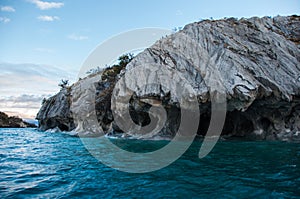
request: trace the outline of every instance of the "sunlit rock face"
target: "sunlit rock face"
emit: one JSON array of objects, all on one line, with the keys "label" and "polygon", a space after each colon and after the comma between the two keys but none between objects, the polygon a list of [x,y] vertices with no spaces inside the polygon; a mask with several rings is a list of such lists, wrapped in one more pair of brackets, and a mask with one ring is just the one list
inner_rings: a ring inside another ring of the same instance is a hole
[{"label": "sunlit rock face", "polygon": [[36,118],[39,122],[39,127],[41,130],[45,130],[52,129],[58,127],[60,130],[65,131],[69,131],[75,128],[73,117],[70,111],[71,99],[71,97],[70,88],[64,88],[60,90],[60,92],[43,102],[42,106],[39,112],[38,113]]},{"label": "sunlit rock face", "polygon": [[[181,104],[182,100],[190,101],[194,94],[199,104],[201,119],[193,122],[199,124],[198,135],[205,135],[210,121],[211,109],[211,100],[215,92],[222,92],[227,98],[227,115],[222,134],[228,136],[235,136],[259,139],[298,140],[300,135],[300,17],[296,16],[287,17],[238,19],[231,18],[222,20],[209,20],[188,24],[184,29],[169,36],[164,37],[135,57],[120,74],[113,74],[110,78],[102,79],[100,74],[88,77],[70,86],[69,91],[63,90],[55,96],[46,101],[42,107],[37,117],[40,122],[40,129],[45,129],[57,127],[69,130],[75,129],[79,133],[90,135],[116,132],[122,132],[127,135],[145,139],[157,136],[172,138],[179,128],[181,119],[181,109],[191,109],[188,103]],[[130,94],[130,100],[118,104],[116,115],[121,117],[126,111],[130,113],[131,123],[125,120],[123,121],[131,131],[126,131],[116,123],[111,108],[115,109],[116,104],[111,104],[111,97],[116,94],[121,100]],[[163,120],[163,125],[156,134],[138,136],[139,128],[150,124],[155,121],[159,124]],[[151,107],[164,107],[165,112],[149,113]],[[116,90],[116,86],[121,81],[122,83]],[[164,85],[157,85],[158,81]],[[160,69],[164,69],[163,74]]]}]

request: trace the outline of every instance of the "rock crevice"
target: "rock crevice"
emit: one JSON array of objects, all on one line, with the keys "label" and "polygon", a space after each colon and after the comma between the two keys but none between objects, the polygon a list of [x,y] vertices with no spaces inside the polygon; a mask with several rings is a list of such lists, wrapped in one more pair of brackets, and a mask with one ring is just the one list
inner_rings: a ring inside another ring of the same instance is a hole
[{"label": "rock crevice", "polygon": [[[227,101],[227,115],[222,135],[245,137],[259,139],[299,140],[300,133],[300,19],[297,15],[284,17],[279,16],[274,18],[266,17],[260,18],[240,19],[206,20],[186,25],[184,29],[160,40],[139,54],[123,69],[107,78],[108,71],[83,79],[49,99],[44,103],[37,117],[40,122],[40,129],[45,130],[51,128],[58,127],[62,130],[75,130],[79,133],[104,134],[123,130],[116,124],[111,108],[111,98],[116,84],[122,77],[126,77],[123,85],[118,91],[118,97],[125,97],[132,88],[137,88],[128,104],[123,105],[128,107],[133,121],[137,126],[147,126],[151,119],[159,121],[161,116],[150,115],[149,110],[156,105],[161,105],[166,111],[167,118],[164,126],[156,135],[163,137],[172,137],[178,128],[180,121],[180,109],[184,109],[186,105],[180,105],[178,96],[179,86],[186,84],[190,85],[179,92],[189,100],[192,89],[198,100],[201,116],[198,130],[198,135],[204,135],[210,121],[211,99],[215,91],[225,93]],[[98,127],[90,122],[92,117],[96,118]],[[165,86],[156,86],[154,82],[163,82]],[[155,68],[167,70],[166,75]],[[96,108],[93,114],[91,109],[86,107]],[[145,86],[141,86],[138,82],[144,82]],[[131,132],[124,132],[130,135],[135,134]],[[184,82],[179,77],[184,78]],[[167,88],[171,88],[170,92]]]}]

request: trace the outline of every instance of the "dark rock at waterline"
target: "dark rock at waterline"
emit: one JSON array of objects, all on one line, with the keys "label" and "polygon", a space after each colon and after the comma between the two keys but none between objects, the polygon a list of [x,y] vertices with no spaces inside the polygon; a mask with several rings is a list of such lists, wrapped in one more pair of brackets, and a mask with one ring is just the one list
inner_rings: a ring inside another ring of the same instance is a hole
[{"label": "dark rock at waterline", "polygon": [[[245,137],[256,139],[283,140],[290,140],[299,139],[300,131],[300,17],[294,15],[286,17],[270,17],[243,19],[206,20],[187,25],[183,30],[161,39],[138,55],[127,65],[126,69],[115,72],[108,69],[101,73],[92,75],[79,81],[70,87],[61,90],[58,94],[46,100],[37,116],[40,123],[40,128],[44,130],[51,128],[58,127],[62,130],[75,130],[80,134],[101,134],[115,131],[122,132],[122,128],[117,125],[111,110],[111,97],[117,81],[122,77],[126,76],[123,86],[118,91],[118,96],[125,97],[129,88],[141,88],[130,99],[129,104],[119,104],[122,110],[118,113],[121,119],[128,107],[132,122],[138,126],[147,126],[154,121],[158,122],[162,119],[160,115],[149,115],[150,108],[158,104],[164,107],[167,117],[166,122],[160,132],[152,136],[173,137],[180,125],[181,109],[186,107],[180,104],[175,95],[163,88],[153,85],[153,83],[163,81],[170,87],[176,89],[177,83],[182,81],[176,76],[171,75],[161,77],[159,71],[152,70],[154,66],[179,73],[193,89],[197,96],[201,115],[201,119],[199,123],[198,134],[205,135],[210,121],[211,109],[211,90],[221,87],[226,96],[227,102],[227,115],[222,135]],[[125,135],[136,135],[139,129],[134,129]],[[144,88],[139,87],[138,82],[143,82],[148,85]],[[188,95],[188,90],[182,93]],[[125,119],[124,124],[129,123]],[[142,134],[139,138],[145,138]]]}]

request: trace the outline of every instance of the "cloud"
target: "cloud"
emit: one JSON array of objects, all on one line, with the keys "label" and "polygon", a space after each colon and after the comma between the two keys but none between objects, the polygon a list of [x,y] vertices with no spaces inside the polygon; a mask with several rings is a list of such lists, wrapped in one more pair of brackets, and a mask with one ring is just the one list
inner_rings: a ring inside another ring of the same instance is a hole
[{"label": "cloud", "polygon": [[0,111],[3,111],[7,113],[11,112],[14,115],[18,115],[23,118],[34,118],[39,109],[41,105],[41,102],[44,97],[47,98],[52,95],[58,92],[60,88],[59,89],[58,83],[63,79],[68,79],[73,83],[77,76],[76,72],[72,71],[62,68],[47,65],[29,64],[22,64],[0,63],[1,72],[0,75]]},{"label": "cloud", "polygon": [[67,70],[63,68],[53,67],[55,66],[32,64],[18,64],[4,63],[0,63],[1,72],[0,75],[0,83],[1,81],[0,92],[1,96],[5,95],[8,96],[13,96],[23,94],[45,94],[54,93],[59,90],[58,84],[61,79],[68,79],[73,82],[76,78],[76,72]]},{"label": "cloud", "polygon": [[41,21],[51,22],[52,21],[59,20],[60,18],[56,16],[40,15],[42,16],[38,16],[37,19]]},{"label": "cloud", "polygon": [[34,4],[41,10],[46,10],[54,8],[60,8],[65,5],[63,4],[65,3],[59,2],[49,2],[38,0],[30,0],[30,2]]},{"label": "cloud", "polygon": [[23,95],[15,96],[10,96],[0,97],[0,110],[5,112],[9,114],[10,115],[14,115],[19,116],[23,118],[35,118],[35,116],[41,106],[41,103],[44,98],[48,98],[51,96],[49,95],[33,95],[21,94]]},{"label": "cloud", "polygon": [[69,35],[68,34],[68,38],[72,40],[80,41],[82,40],[86,40],[89,38],[86,36],[79,35],[73,34]]},{"label": "cloud", "polygon": [[3,24],[10,22],[11,20],[9,18],[5,17],[0,17],[0,22],[5,23]]},{"label": "cloud", "polygon": [[0,107],[1,111],[3,108],[9,109],[7,108],[30,109],[38,109],[40,106],[43,99],[44,98],[48,98],[51,96],[49,95],[31,95],[23,94],[18,96],[0,97]]},{"label": "cloud", "polygon": [[35,48],[34,50],[39,52],[46,53],[52,53],[55,51],[53,49],[43,48]]},{"label": "cloud", "polygon": [[0,104],[9,102],[13,103],[17,103],[32,102],[32,103],[41,102],[43,98],[47,98],[51,96],[52,95],[33,95],[24,94],[17,96],[1,97],[0,98]]},{"label": "cloud", "polygon": [[1,11],[8,12],[15,12],[15,9],[13,7],[9,6],[1,6]]},{"label": "cloud", "polygon": [[19,109],[10,109],[10,111],[8,111],[1,109],[2,111],[3,112],[7,114],[9,116],[17,116],[21,118],[26,121],[31,121],[29,122],[33,123],[34,119],[36,116],[36,111],[31,110]]},{"label": "cloud", "polygon": [[176,13],[177,16],[179,16],[183,15],[183,12],[181,10],[177,10]]}]

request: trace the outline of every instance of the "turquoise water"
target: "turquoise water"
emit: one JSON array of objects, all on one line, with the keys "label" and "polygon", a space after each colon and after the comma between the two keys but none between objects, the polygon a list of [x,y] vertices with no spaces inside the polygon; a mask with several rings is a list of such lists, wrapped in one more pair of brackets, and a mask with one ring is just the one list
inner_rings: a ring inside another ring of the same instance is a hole
[{"label": "turquoise water", "polygon": [[[161,170],[145,174],[131,174],[118,171],[105,166],[93,157],[84,147],[80,139],[65,134],[41,132],[31,129],[0,129],[0,198],[134,198],[254,198],[300,198],[300,143],[237,141],[220,141],[209,155],[205,158],[200,160],[197,156],[202,141],[195,141],[188,151],[178,160],[169,166]],[[116,140],[117,144],[125,147],[150,150],[165,145],[166,141],[145,141],[125,140]]]}]

